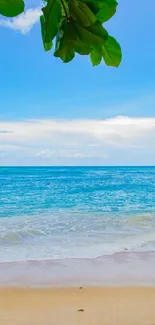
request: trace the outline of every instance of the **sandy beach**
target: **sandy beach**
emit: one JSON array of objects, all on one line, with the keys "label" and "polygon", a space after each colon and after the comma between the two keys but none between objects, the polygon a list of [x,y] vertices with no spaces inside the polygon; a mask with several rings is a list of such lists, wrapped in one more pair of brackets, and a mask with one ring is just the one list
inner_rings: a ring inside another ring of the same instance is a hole
[{"label": "sandy beach", "polygon": [[[77,325],[101,325],[105,324],[110,325],[114,324],[115,325],[140,325],[147,324],[151,325],[155,324],[155,287],[90,287],[84,288],[75,287],[71,288],[36,289],[8,288],[0,288],[0,324],[15,325],[32,325]],[[82,308],[82,312],[78,310]]]}]

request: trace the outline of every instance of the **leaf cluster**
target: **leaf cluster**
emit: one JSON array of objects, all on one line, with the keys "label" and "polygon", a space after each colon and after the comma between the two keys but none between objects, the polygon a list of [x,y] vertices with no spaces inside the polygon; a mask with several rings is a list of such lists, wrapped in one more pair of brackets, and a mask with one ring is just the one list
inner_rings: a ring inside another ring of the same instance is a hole
[{"label": "leaf cluster", "polygon": [[[54,56],[59,58],[65,63],[69,62],[74,58],[76,53],[83,55],[89,55],[93,66],[99,65],[103,60],[107,66],[111,66],[118,67],[121,61],[122,57],[121,47],[114,37],[110,36],[108,32],[104,27],[104,23],[111,19],[116,12],[118,4],[116,0],[45,0],[42,9],[42,14],[40,18],[42,38],[45,51],[52,50],[53,42],[55,47],[54,52]],[[0,0],[0,14],[9,17],[13,17],[20,14],[24,11],[24,4],[23,0]]]}]

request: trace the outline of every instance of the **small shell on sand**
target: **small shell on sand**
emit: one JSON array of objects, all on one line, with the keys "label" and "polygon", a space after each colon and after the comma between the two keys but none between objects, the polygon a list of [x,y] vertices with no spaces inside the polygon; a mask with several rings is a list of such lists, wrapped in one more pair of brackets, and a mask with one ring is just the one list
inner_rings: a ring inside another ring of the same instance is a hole
[{"label": "small shell on sand", "polygon": [[84,312],[84,308],[83,310],[82,308],[77,311],[79,312]]}]

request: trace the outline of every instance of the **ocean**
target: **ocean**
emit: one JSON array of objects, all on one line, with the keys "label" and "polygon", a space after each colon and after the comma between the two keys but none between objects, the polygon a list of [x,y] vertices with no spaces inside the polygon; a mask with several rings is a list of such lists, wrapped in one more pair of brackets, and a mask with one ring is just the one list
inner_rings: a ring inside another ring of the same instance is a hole
[{"label": "ocean", "polygon": [[148,256],[155,259],[154,255],[155,245],[155,167],[0,167],[0,269],[1,279],[4,265],[29,265],[38,266],[39,261],[49,267],[49,263],[61,263],[74,261],[74,267],[79,260],[85,261],[100,261],[106,257],[109,261],[112,256],[127,256],[135,260],[135,256],[142,256],[142,260]]}]

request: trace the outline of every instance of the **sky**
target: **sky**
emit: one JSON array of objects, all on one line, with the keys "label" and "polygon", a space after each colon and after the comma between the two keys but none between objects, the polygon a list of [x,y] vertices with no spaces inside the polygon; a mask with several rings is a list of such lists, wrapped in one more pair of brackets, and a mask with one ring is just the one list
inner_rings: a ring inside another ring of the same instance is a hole
[{"label": "sky", "polygon": [[1,79],[0,77],[0,166],[48,165],[155,165],[155,40],[154,36],[155,24],[154,16],[155,8],[155,0],[147,2],[139,0],[120,0],[117,13],[105,26],[110,34],[116,38],[121,45],[123,53],[123,59],[119,69],[107,67],[103,64],[93,68],[88,57],[77,56],[71,63],[65,64],[59,59],[53,57],[52,52],[45,53],[42,44],[39,21],[40,9],[40,0],[27,0],[25,13],[11,20],[0,17],[0,37],[1,41],[0,62]]}]

